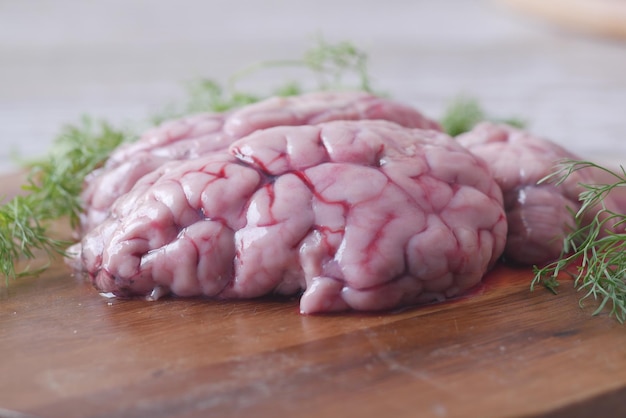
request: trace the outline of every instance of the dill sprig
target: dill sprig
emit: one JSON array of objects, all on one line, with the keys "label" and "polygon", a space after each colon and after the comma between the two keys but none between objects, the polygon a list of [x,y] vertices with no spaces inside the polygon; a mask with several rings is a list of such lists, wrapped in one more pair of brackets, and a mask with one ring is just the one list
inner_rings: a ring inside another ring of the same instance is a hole
[{"label": "dill sprig", "polygon": [[0,271],[7,279],[33,273],[27,269],[21,272],[16,272],[15,263],[22,258],[33,260],[41,250],[50,255],[55,253],[62,254],[68,242],[50,237],[49,222],[66,216],[73,227],[77,224],[81,209],[80,194],[84,177],[103,162],[111,151],[128,138],[127,134],[105,122],[97,122],[89,118],[83,118],[79,125],[69,125],[64,128],[54,142],[53,147],[46,159],[29,164],[27,183],[21,187],[27,194],[17,196],[7,201],[3,199],[0,208]]},{"label": "dill sprig", "polygon": [[41,161],[31,164],[27,184],[23,187],[33,198],[38,200],[38,210],[41,215],[40,219],[57,219],[68,215],[72,227],[76,226],[81,209],[81,203],[79,197],[85,176],[103,163],[112,151],[122,143],[130,140],[133,136],[121,129],[115,128],[109,123],[104,121],[96,121],[88,117],[83,117],[79,124],[65,126],[55,140],[47,158]]},{"label": "dill sprig", "polygon": [[[307,90],[351,89],[372,92],[370,77],[367,65],[367,54],[349,42],[330,43],[318,38],[316,45],[310,48],[298,59],[267,60],[254,63],[236,72],[228,78],[227,82],[222,84],[212,79],[204,78],[188,83],[187,88],[188,101],[181,107],[169,105],[164,111],[150,118],[157,125],[165,120],[194,113],[210,111],[220,112],[257,102],[271,96],[291,96],[300,94]],[[243,91],[240,86],[242,81],[266,70],[289,67],[306,70],[305,81],[316,80],[312,85],[306,86],[292,79],[288,79],[263,92]]]},{"label": "dill sprig", "polygon": [[[316,45],[306,51],[300,59],[278,60],[261,61],[248,66],[232,75],[228,81],[229,90],[234,92],[238,90],[236,85],[242,80],[263,70],[284,67],[299,67],[310,71],[317,81],[317,89],[321,90],[338,89],[346,89],[351,84],[345,80],[350,76],[356,77],[357,81],[355,88],[359,90],[371,92],[372,91],[369,73],[367,67],[367,54],[349,42],[339,42],[335,44],[329,43],[320,38]],[[301,92],[301,87],[292,80],[276,89],[277,91],[286,90],[290,93],[294,91]]]},{"label": "dill sprig", "polygon": [[63,247],[63,243],[50,237],[46,228],[40,219],[41,214],[38,208],[38,200],[34,195],[16,196],[0,207],[0,271],[7,279],[31,273],[27,271],[16,273],[15,264],[21,257],[28,259],[35,259],[38,250],[42,250],[48,253],[53,252],[60,252]]},{"label": "dill sprig", "polygon": [[478,123],[484,121],[489,121],[502,123],[510,125],[514,127],[522,128],[526,126],[526,122],[518,118],[499,118],[488,115],[476,99],[464,96],[458,96],[447,107],[441,120],[441,124],[445,132],[452,136],[456,136],[463,133],[471,130]]},{"label": "dill sprig", "polygon": [[[575,214],[576,228],[566,236],[562,253],[558,260],[540,268],[535,266],[531,289],[538,284],[543,284],[555,294],[559,276],[563,274],[571,276],[574,280],[574,285],[577,290],[584,293],[580,300],[581,307],[587,299],[593,299],[598,305],[592,314],[596,315],[609,308],[609,315],[614,315],[620,323],[626,321],[626,233],[614,232],[622,229],[626,223],[626,215],[614,212],[605,206],[604,200],[614,189],[626,187],[626,172],[622,166],[618,172],[588,161],[574,161],[570,160],[561,164],[561,168],[549,176],[544,181],[555,180],[558,185],[576,171],[586,168],[602,170],[615,180],[611,184],[582,184],[583,190],[579,196],[581,207]],[[590,221],[583,222],[593,210],[598,210]]]}]

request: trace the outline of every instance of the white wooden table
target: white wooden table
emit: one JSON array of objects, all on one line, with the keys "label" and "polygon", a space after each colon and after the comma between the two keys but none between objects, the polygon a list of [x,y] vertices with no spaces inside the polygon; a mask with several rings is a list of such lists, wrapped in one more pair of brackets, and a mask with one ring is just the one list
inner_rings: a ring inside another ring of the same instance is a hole
[{"label": "white wooden table", "polygon": [[530,121],[530,130],[561,143],[584,156],[619,162],[626,154],[626,42],[587,37],[557,29],[515,14],[488,1],[468,0],[415,1],[405,0],[317,0],[313,1],[257,0],[117,0],[90,2],[75,0],[37,1],[4,0],[0,4],[0,173],[15,169],[12,154],[28,158],[44,154],[63,123],[74,122],[84,113],[122,123],[138,121],[183,95],[182,83],[205,75],[222,81],[231,73],[257,60],[299,57],[319,34],[329,41],[349,40],[368,53],[375,87],[438,118],[450,100],[460,93],[477,97],[490,113],[501,116],[518,116]]}]

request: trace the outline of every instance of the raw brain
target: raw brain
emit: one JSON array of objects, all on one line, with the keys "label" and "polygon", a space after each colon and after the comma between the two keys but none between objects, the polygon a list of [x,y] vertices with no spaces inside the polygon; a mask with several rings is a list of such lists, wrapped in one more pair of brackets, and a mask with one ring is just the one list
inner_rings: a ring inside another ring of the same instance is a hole
[{"label": "raw brain", "polygon": [[85,211],[81,219],[82,231],[86,232],[103,221],[108,216],[110,207],[116,199],[126,193],[144,176],[171,161],[192,159],[214,151],[226,149],[233,141],[259,129],[283,125],[308,125],[337,120],[382,119],[392,121],[407,127],[441,130],[439,125],[409,106],[362,92],[319,92],[285,98],[274,97],[227,113],[204,113],[168,122],[145,133],[137,142],[123,146],[112,153],[105,167],[95,171],[87,177],[82,195]]},{"label": "raw brain", "polygon": [[[565,181],[558,185],[553,182],[539,182],[556,171],[558,163],[564,160],[580,160],[580,158],[554,143],[510,126],[485,122],[476,126],[473,130],[457,137],[458,142],[484,161],[489,167],[495,179],[502,189],[506,213],[508,220],[508,236],[504,256],[509,261],[526,265],[539,264],[553,260],[559,257],[563,248],[564,239],[576,224],[573,214],[580,208],[579,194],[585,190],[580,184],[603,184],[598,178],[598,173],[588,168],[573,172]],[[620,205],[611,195],[605,197],[603,203],[607,209],[620,213]],[[600,207],[599,206],[590,211],[583,223],[588,223]],[[618,232],[624,232],[622,226]]]},{"label": "raw brain", "polygon": [[234,142],[228,149],[168,165],[116,201],[108,218],[84,237],[80,247],[82,266],[99,290],[121,296],[141,295],[155,298],[170,292],[182,296],[202,295],[219,298],[251,298],[273,293],[288,295],[302,293],[301,312],[308,313],[347,310],[379,310],[455,297],[476,285],[504,250],[507,229],[500,190],[483,163],[446,135],[432,130],[407,129],[389,121],[334,121],[312,126],[281,126],[255,132]]}]

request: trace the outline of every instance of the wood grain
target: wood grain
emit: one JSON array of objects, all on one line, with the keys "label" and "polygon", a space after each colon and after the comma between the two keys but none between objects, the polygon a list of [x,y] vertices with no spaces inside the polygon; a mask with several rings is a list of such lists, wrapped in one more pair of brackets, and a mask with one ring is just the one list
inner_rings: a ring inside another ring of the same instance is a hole
[{"label": "wood grain", "polygon": [[568,417],[593,410],[595,416],[613,416],[626,394],[626,331],[623,326],[605,315],[590,317],[593,306],[581,308],[571,283],[564,283],[557,297],[542,289],[530,293],[531,271],[500,266],[487,276],[483,287],[468,297],[446,303],[388,313],[303,316],[298,313],[298,299],[264,299],[249,301],[221,302],[198,299],[167,299],[156,302],[104,299],[83,279],[73,276],[61,260],[55,260],[44,275],[14,281],[0,288],[0,408],[0,415],[42,417],[166,417],[245,416],[270,417],[296,415],[302,417],[350,416],[381,417],[541,416]]}]

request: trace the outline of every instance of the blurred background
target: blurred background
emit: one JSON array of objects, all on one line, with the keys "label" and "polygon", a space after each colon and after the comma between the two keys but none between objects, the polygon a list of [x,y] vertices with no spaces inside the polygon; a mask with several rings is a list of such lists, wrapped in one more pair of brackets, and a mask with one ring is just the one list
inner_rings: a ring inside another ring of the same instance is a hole
[{"label": "blurred background", "polygon": [[[114,0],[89,2],[76,0],[0,0],[0,173],[17,169],[14,157],[31,158],[43,155],[64,124],[76,122],[84,114],[118,123],[140,121],[185,97],[184,83],[206,76],[222,82],[237,70],[260,60],[300,58],[319,35],[329,42],[349,41],[368,54],[373,87],[438,119],[449,103],[460,94],[475,97],[493,116],[521,118],[529,122],[529,130],[560,143],[587,158],[622,163],[626,158],[626,43],[618,33],[602,34],[602,17],[594,29],[578,31],[575,24],[565,26],[553,25],[551,20],[520,12],[518,2],[467,0],[203,0]],[[626,1],[612,0],[616,5],[624,10]],[[256,80],[261,91],[268,78]]]}]

